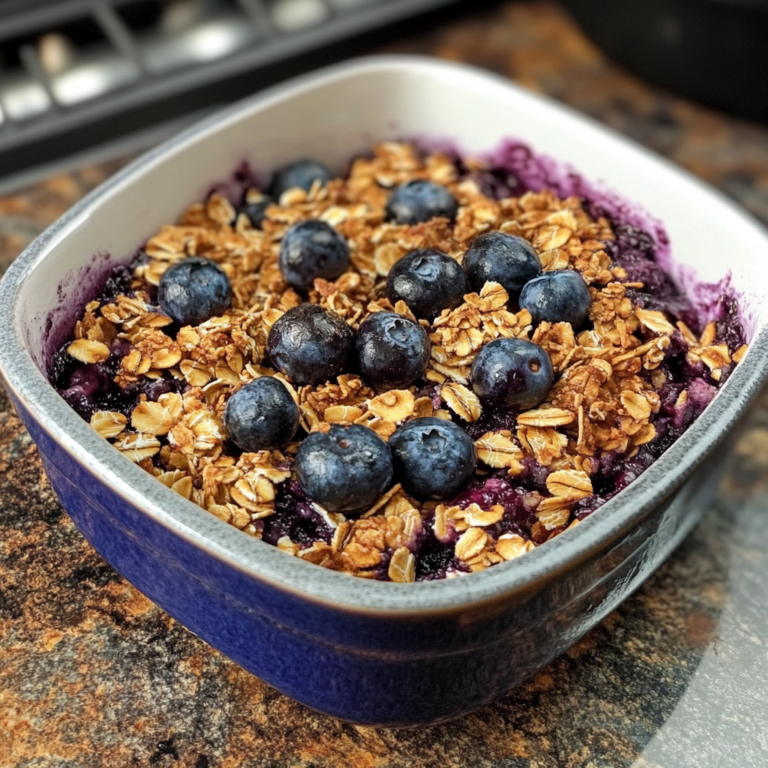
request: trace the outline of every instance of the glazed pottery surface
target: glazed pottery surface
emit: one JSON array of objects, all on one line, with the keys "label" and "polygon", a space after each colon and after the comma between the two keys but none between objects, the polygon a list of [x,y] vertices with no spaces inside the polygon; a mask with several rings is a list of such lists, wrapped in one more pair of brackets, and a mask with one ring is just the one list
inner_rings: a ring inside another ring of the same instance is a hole
[{"label": "glazed pottery surface", "polygon": [[[347,720],[370,725],[413,726],[453,718],[498,698],[567,648],[639,586],[686,535],[705,508],[724,459],[717,450],[767,376],[768,340],[764,308],[768,282],[768,238],[761,228],[725,198],[663,160],[585,118],[496,77],[467,67],[408,57],[379,57],[351,62],[278,87],[228,109],[142,157],[89,196],[40,237],[17,259],[0,285],[0,369],[13,402],[39,448],[50,482],[84,535],[119,572],[185,626],[262,679],[308,706]],[[303,562],[234,529],[163,486],[104,441],[67,406],[47,381],[44,368],[51,350],[70,330],[75,308],[85,300],[109,265],[127,260],[148,236],[244,163],[263,174],[298,157],[316,157],[343,173],[351,158],[379,141],[406,137],[440,139],[471,153],[490,152],[510,136],[574,168],[608,196],[613,189],[662,222],[671,244],[670,272],[704,309],[717,293],[701,284],[719,284],[738,295],[751,349],[699,420],[642,476],[582,523],[520,559],[458,579],[404,585],[356,579]]]}]

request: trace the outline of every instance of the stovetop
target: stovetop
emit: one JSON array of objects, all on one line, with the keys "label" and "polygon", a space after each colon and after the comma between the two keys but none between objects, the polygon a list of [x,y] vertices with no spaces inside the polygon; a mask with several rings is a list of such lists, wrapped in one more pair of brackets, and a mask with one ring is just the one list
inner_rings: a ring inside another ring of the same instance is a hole
[{"label": "stovetop", "polygon": [[0,184],[9,176],[149,130],[177,130],[179,122],[292,75],[365,50],[395,24],[411,23],[445,6],[458,6],[458,0],[56,0],[0,0]]}]

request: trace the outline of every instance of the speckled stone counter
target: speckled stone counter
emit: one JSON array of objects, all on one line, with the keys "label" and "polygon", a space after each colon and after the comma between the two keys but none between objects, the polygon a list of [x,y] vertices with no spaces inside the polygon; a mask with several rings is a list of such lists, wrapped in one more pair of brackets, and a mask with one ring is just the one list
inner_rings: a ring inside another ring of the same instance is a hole
[{"label": "speckled stone counter", "polygon": [[[504,700],[463,720],[415,732],[378,731],[347,725],[309,711],[250,676],[173,621],[114,572],[85,541],[54,498],[33,445],[3,395],[0,399],[0,768],[171,766],[190,768],[342,768],[549,768],[764,768],[768,763],[768,395],[763,395],[746,421],[719,494],[692,535],[645,586],[575,647]],[[646,85],[604,60],[554,2],[505,3],[388,47],[389,51],[420,52],[479,64],[568,103],[661,152],[716,185],[768,222],[768,130],[699,108]],[[43,227],[122,163],[118,161],[53,179],[0,202],[0,265],[4,268]]]}]

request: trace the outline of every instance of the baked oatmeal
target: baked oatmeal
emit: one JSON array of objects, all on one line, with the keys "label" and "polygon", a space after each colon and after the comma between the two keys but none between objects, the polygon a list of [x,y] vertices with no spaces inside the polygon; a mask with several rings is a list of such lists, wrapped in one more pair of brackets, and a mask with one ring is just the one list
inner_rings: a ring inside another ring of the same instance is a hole
[{"label": "baked oatmeal", "polygon": [[404,582],[457,577],[519,557],[577,524],[629,484],[669,447],[707,406],[746,350],[735,302],[724,295],[714,319],[704,323],[656,261],[658,239],[582,196],[563,196],[529,183],[509,165],[422,151],[408,143],[385,143],[352,163],[348,175],[338,179],[317,161],[303,160],[279,170],[264,191],[252,184],[236,202],[216,191],[150,238],[128,266],[117,266],[77,319],[72,335],[53,360],[50,378],[66,401],[121,453],[174,491],[245,533],[319,566],[367,578]]}]

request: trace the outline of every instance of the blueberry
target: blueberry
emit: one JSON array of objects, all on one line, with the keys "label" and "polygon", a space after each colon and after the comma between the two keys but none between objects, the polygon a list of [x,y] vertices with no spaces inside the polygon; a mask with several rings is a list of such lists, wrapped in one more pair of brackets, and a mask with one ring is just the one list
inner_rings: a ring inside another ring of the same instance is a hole
[{"label": "blueberry", "polygon": [[313,385],[323,383],[349,370],[354,346],[354,333],[341,317],[313,304],[302,304],[289,310],[275,322],[269,334],[267,343],[270,357],[275,366],[298,383]]},{"label": "blueberry", "polygon": [[540,404],[548,394],[554,382],[554,372],[550,357],[542,347],[525,340],[502,338],[493,341],[485,345],[478,354],[472,366],[471,373],[472,385],[476,394],[482,399],[499,405],[527,410]]},{"label": "blueberry", "polygon": [[349,248],[346,241],[335,229],[325,222],[318,220],[308,220],[296,224],[289,228],[282,241],[279,254],[279,265],[285,279],[295,288],[302,291],[311,288],[316,277],[333,281],[349,268]]},{"label": "blueberry", "polygon": [[275,378],[262,377],[248,384],[233,395],[227,403],[224,414],[224,421],[229,438],[242,450],[252,452],[280,447],[292,439],[299,426],[299,410],[285,385]]},{"label": "blueberry", "polygon": [[492,281],[501,284],[512,299],[517,299],[524,285],[541,273],[541,263],[535,251],[529,242],[521,237],[508,235],[500,232],[488,232],[477,237],[465,255],[463,264],[466,271],[468,284],[473,291],[479,292],[485,283]]},{"label": "blueberry", "polygon": [[591,298],[588,287],[579,273],[572,270],[558,270],[545,273],[529,282],[523,288],[519,299],[520,307],[526,309],[531,313],[534,325],[543,321],[552,322],[568,322],[575,328],[581,325],[587,316],[591,305]]},{"label": "blueberry", "polygon": [[430,356],[431,346],[427,332],[417,323],[394,312],[378,312],[369,316],[360,326],[357,337],[357,352],[359,371],[368,383],[377,388],[407,388],[424,375]]},{"label": "blueberry", "polygon": [[351,512],[364,510],[372,506],[391,486],[393,473],[392,458],[387,444],[367,427],[356,425],[345,426],[335,425],[326,433],[313,431],[302,443],[296,457],[296,473],[301,488],[309,497],[331,512]]},{"label": "blueberry", "polygon": [[458,207],[455,199],[445,187],[430,181],[422,180],[414,180],[400,185],[393,190],[389,198],[386,208],[386,214],[387,220],[400,224],[412,225],[427,221],[436,217],[455,218]]},{"label": "blueberry", "polygon": [[250,222],[252,227],[256,229],[261,229],[264,220],[267,218],[266,211],[268,207],[275,203],[269,196],[263,196],[258,201],[252,202],[245,201],[236,211],[234,224],[241,213],[246,215]]},{"label": "blueberry", "polygon": [[209,259],[198,257],[189,257],[171,266],[161,277],[158,288],[158,301],[163,312],[181,325],[198,325],[215,316],[223,314],[231,306],[232,291],[229,279],[224,271]]},{"label": "blueberry", "polygon": [[454,259],[438,250],[430,249],[420,249],[410,253],[398,261],[390,271],[387,281],[387,296],[394,305],[399,299],[404,301],[417,318],[434,319],[445,309],[452,309],[461,304],[464,296],[467,292],[466,279],[461,265]]},{"label": "blueberry", "polygon": [[274,174],[270,190],[273,197],[279,200],[280,196],[286,191],[293,188],[300,188],[308,192],[315,181],[319,180],[322,185],[326,184],[333,176],[331,172],[325,165],[310,159],[303,159],[277,169]]},{"label": "blueberry", "polygon": [[446,499],[456,494],[464,488],[475,472],[477,457],[474,443],[462,429],[452,422],[430,417],[411,420],[395,432],[389,440],[396,477],[408,494],[420,499]]},{"label": "blueberry", "polygon": [[106,390],[112,377],[107,377],[101,367],[103,366],[90,364],[73,372],[66,389],[59,389],[59,394],[80,416],[89,420],[95,411],[101,410],[95,405],[95,396]]}]

